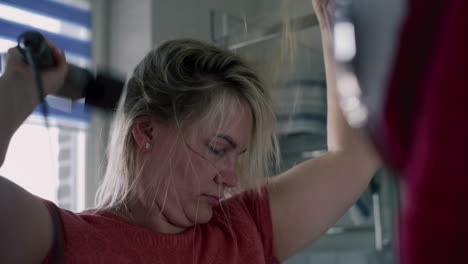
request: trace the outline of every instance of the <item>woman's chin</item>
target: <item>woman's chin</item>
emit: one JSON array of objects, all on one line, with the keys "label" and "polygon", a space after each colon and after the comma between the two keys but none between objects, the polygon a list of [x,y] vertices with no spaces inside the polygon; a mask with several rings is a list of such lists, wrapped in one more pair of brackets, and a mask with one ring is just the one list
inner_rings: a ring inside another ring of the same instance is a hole
[{"label": "woman's chin", "polygon": [[195,224],[205,224],[209,222],[211,220],[213,213],[211,206],[199,206],[198,209],[195,209],[192,215],[192,222]]}]

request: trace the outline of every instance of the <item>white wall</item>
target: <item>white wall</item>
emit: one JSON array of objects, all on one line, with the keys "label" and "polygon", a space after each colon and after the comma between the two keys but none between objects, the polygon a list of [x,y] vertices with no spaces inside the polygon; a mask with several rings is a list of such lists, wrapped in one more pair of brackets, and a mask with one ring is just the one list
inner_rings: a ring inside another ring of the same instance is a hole
[{"label": "white wall", "polygon": [[[96,0],[94,5],[102,5],[97,11],[98,15],[94,17],[93,23],[98,25],[99,30],[95,31],[94,40],[99,39],[99,48],[94,50],[94,58],[98,60],[98,64],[106,66],[121,74],[125,74],[132,70],[133,68],[152,47],[166,40],[185,37],[194,38],[206,41],[211,41],[210,10],[221,10],[233,16],[241,18],[247,17],[247,21],[268,25],[279,22],[286,15],[290,17],[297,17],[313,13],[311,0],[295,0],[291,1],[269,0],[164,0]],[[306,44],[314,49],[321,49],[318,27],[301,32],[298,36],[301,43]]]},{"label": "white wall", "polygon": [[93,22],[97,23],[99,30],[95,31],[95,38],[99,39],[99,48],[94,49],[94,55],[98,60],[98,64],[109,68],[121,74],[129,73],[133,68],[154,45],[166,40],[185,37],[194,38],[206,41],[211,41],[210,14],[211,9],[222,10],[232,15],[242,17],[255,17],[258,11],[258,0],[239,0],[235,1],[227,0],[138,0],[131,1],[127,0],[96,0],[95,6],[101,6],[97,11],[98,15]]},{"label": "white wall", "polygon": [[153,0],[153,23],[153,41],[156,45],[162,41],[171,39],[184,37],[195,38],[206,41],[210,41],[210,11],[214,9],[223,11],[237,17],[256,17],[258,10],[258,0],[193,0]]},{"label": "white wall", "polygon": [[[313,14],[312,0],[291,0],[287,1],[277,0],[259,0],[260,8],[259,6],[260,14],[264,20],[272,20],[268,23],[278,23],[282,19],[288,18],[291,19]],[[318,27],[315,27],[302,31],[297,36],[302,44],[315,49],[321,49],[320,33]]]},{"label": "white wall", "polygon": [[108,41],[107,46],[109,54],[108,57],[108,63],[111,69],[121,74],[126,74],[133,70],[134,66],[141,60],[151,47],[151,32],[152,28],[151,21],[151,10],[152,0],[136,0],[132,1],[126,0],[113,0],[108,2]]},{"label": "white wall", "polygon": [[[293,17],[298,17],[313,13],[312,4],[312,0],[291,0],[287,1],[281,0],[259,0],[259,8],[262,14],[265,14],[265,19],[267,18],[266,14],[282,14],[286,13]],[[268,16],[274,18],[276,16]]]}]

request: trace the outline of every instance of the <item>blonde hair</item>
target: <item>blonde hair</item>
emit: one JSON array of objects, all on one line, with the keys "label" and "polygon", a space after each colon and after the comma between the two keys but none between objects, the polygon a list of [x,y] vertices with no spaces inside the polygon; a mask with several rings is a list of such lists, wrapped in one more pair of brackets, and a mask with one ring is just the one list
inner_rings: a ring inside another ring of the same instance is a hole
[{"label": "blonde hair", "polygon": [[136,176],[136,155],[137,147],[132,135],[131,130],[134,119],[140,116],[149,116],[157,118],[161,123],[176,124],[180,128],[185,124],[199,121],[205,118],[212,119],[221,114],[228,101],[244,102],[250,107],[253,117],[252,140],[247,152],[239,158],[239,185],[233,191],[260,186],[260,179],[270,176],[276,171],[280,160],[279,149],[275,128],[275,120],[269,93],[263,86],[256,74],[241,58],[233,53],[199,41],[189,39],[170,40],[150,51],[137,66],[127,83],[122,100],[119,104],[113,123],[108,148],[108,163],[103,181],[97,192],[96,201],[98,209],[118,208],[125,205],[135,188]]}]

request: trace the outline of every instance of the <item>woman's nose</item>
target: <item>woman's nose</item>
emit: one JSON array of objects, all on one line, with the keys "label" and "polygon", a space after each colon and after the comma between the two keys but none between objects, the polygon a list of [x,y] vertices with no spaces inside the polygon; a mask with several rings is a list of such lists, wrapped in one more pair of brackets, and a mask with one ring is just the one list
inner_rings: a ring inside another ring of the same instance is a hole
[{"label": "woman's nose", "polygon": [[230,158],[228,159],[227,159],[220,171],[221,180],[223,185],[229,188],[236,187],[238,183],[237,171],[236,160],[235,158]]},{"label": "woman's nose", "polygon": [[230,171],[226,171],[222,172],[223,181],[225,186],[229,188],[231,188],[236,187],[238,183],[238,179],[237,174],[235,170],[228,170]]}]

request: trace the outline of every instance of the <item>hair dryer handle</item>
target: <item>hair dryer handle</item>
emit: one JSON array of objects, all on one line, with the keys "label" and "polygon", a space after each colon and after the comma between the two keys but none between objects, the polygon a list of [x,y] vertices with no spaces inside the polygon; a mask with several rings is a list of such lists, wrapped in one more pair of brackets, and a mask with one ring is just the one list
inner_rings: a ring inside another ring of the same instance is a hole
[{"label": "hair dryer handle", "polygon": [[34,31],[27,31],[23,33],[18,37],[18,49],[24,58],[26,58],[26,54],[28,49],[34,61],[39,69],[46,69],[54,66],[55,62],[52,55],[49,47],[46,40],[40,32]]}]

